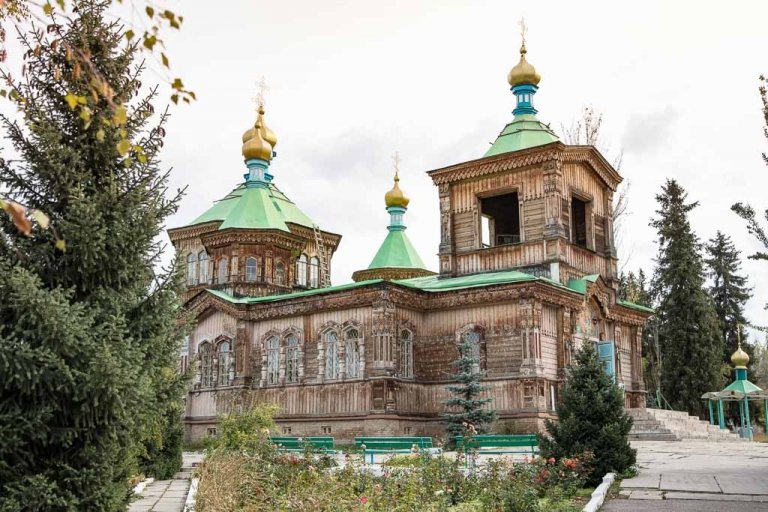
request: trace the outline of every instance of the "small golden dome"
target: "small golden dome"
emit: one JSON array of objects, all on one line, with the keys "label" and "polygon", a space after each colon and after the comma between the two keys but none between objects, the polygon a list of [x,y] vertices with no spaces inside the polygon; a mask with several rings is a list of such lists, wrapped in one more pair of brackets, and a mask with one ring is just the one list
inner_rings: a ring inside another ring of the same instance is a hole
[{"label": "small golden dome", "polygon": [[277,141],[275,134],[268,128],[266,128],[263,117],[264,113],[263,106],[260,106],[257,119],[255,125],[244,133],[242,139],[243,143],[242,150],[242,155],[246,160],[255,159],[270,161],[273,154],[273,148]]},{"label": "small golden dome", "polygon": [[512,68],[508,75],[508,81],[511,86],[526,84],[538,85],[541,79],[541,75],[537,73],[533,65],[528,62],[527,61],[525,56],[527,52],[524,42],[520,50],[520,62]]},{"label": "small golden dome", "polygon": [[394,187],[385,194],[385,203],[387,207],[396,207],[407,208],[410,201],[410,199],[404,195],[403,191],[399,187],[399,172],[396,171],[394,179]]},{"label": "small golden dome", "polygon": [[750,360],[749,355],[742,349],[740,343],[736,352],[735,351],[731,357],[731,361],[736,368],[746,368]]}]

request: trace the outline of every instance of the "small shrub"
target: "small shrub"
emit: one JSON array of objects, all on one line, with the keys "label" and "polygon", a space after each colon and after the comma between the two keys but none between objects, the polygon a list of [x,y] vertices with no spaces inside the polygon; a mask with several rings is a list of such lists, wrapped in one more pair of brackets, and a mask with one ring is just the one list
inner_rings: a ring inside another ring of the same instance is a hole
[{"label": "small shrub", "polygon": [[592,454],[587,477],[588,483],[596,485],[607,472],[621,473],[634,465],[636,461],[636,451],[629,446],[628,435],[633,422],[624,409],[624,400],[621,390],[605,372],[591,343],[585,343],[576,355],[576,363],[569,368],[569,377],[566,381],[561,400],[556,406],[559,422],[546,421],[547,436],[540,436],[540,451],[543,456],[559,459],[581,455],[588,452]]}]

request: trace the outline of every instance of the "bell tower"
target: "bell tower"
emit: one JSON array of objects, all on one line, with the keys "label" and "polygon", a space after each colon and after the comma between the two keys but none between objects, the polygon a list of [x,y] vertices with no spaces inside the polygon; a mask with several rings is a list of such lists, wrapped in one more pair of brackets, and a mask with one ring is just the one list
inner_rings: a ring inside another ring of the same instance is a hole
[{"label": "bell tower", "polygon": [[564,145],[549,126],[538,119],[534,101],[542,77],[527,59],[527,48],[523,38],[518,62],[506,77],[516,102],[512,121],[506,125],[482,158],[428,172],[439,191],[441,234],[439,249],[440,275],[455,276],[486,272],[516,270],[551,279],[562,284],[589,275],[600,275],[609,284],[616,281],[616,253],[613,241],[612,205],[613,195],[622,179],[594,146]]}]

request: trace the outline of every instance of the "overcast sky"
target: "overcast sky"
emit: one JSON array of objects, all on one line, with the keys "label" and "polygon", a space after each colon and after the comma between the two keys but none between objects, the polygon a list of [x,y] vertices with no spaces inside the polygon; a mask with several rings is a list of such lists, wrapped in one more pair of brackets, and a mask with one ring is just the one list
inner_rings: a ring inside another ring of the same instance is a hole
[{"label": "overcast sky", "polygon": [[[163,155],[164,162],[173,168],[172,187],[188,186],[186,197],[168,226],[179,226],[193,219],[238,184],[245,169],[240,152],[242,132],[253,123],[257,79],[264,75],[271,88],[267,95],[267,124],[278,134],[277,156],[271,167],[277,185],[323,229],[344,235],[332,268],[334,285],[350,281],[352,272],[367,267],[387,231],[383,195],[392,185],[392,152],[401,152],[402,187],[412,199],[406,218],[409,236],[430,268],[436,269],[439,232],[437,191],[425,171],[480,157],[511,117],[513,101],[505,76],[518,59],[520,16],[527,19],[529,60],[543,76],[536,99],[539,117],[561,134],[587,104],[604,114],[603,136],[609,161],[623,148],[622,174],[631,184],[620,265],[627,270],[652,269],[655,232],[647,225],[656,208],[654,197],[667,177],[676,178],[701,205],[692,214],[692,225],[701,239],[709,239],[719,229],[730,235],[745,254],[760,249],[730,207],[735,201],[748,201],[763,211],[768,205],[768,171],[760,156],[768,147],[763,134],[757,76],[768,71],[768,1],[715,2],[691,1],[596,2],[442,1],[229,1],[223,2],[178,2],[177,9],[185,18],[183,30],[168,39],[174,69],[197,94],[197,103],[174,110]],[[756,290],[747,312],[754,323],[768,324],[762,305],[768,300],[768,263],[745,261],[744,268]]]}]

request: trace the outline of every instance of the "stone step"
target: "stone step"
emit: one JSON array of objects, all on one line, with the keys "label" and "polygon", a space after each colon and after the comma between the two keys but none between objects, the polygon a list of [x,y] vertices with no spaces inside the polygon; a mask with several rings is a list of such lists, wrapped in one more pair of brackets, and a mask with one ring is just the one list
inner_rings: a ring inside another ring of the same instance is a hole
[{"label": "stone step", "polygon": [[738,436],[726,430],[722,430],[717,426],[690,415],[683,411],[674,411],[655,409],[628,409],[628,413],[633,419],[633,427],[629,437],[638,440],[679,440],[684,439],[718,441],[736,441],[741,440]]}]

